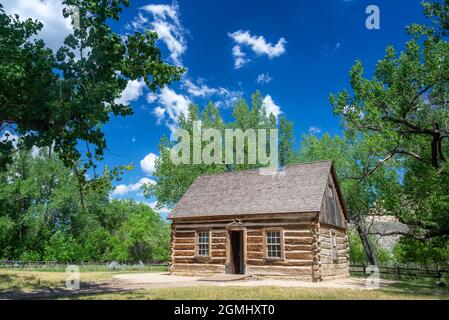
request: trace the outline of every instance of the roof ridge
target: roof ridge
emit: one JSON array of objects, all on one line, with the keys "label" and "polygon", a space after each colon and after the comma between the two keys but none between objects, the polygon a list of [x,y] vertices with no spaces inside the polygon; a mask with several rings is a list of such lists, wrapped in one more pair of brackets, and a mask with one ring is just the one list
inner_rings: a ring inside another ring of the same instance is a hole
[{"label": "roof ridge", "polygon": [[[207,177],[220,175],[233,174],[245,172],[254,171],[261,169],[268,168],[270,167],[256,167],[258,168],[253,168],[249,169],[239,170],[224,172],[211,173],[199,175],[195,180],[202,177]],[[333,160],[316,160],[318,161],[314,161],[306,162],[289,164],[284,167],[286,169],[290,167],[302,166],[305,165],[321,163],[325,163],[329,162],[333,163]]]}]

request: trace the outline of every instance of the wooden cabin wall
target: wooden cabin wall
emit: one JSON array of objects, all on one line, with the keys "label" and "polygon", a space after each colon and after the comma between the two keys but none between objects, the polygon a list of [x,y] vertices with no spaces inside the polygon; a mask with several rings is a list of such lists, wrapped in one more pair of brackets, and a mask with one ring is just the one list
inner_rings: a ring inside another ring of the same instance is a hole
[{"label": "wooden cabin wall", "polygon": [[190,228],[188,229],[177,229],[174,222],[171,227],[171,244],[172,242],[169,269],[170,273],[187,274],[185,275],[201,274],[205,275],[219,273],[225,273],[225,267],[226,253],[225,249],[226,237],[226,231],[222,228],[215,228],[211,230],[211,245],[210,247],[211,253],[210,257],[195,257],[195,233],[197,229]]},{"label": "wooden cabin wall", "polygon": [[315,223],[310,221],[300,223],[293,225],[282,225],[282,222],[277,226],[282,228],[284,246],[283,251],[284,255],[283,259],[274,259],[276,260],[265,259],[265,252],[263,234],[266,228],[262,227],[251,227],[247,228],[247,232],[246,267],[247,273],[259,276],[284,276],[312,281],[313,253],[314,242],[313,233]]},{"label": "wooden cabin wall", "polygon": [[[349,246],[347,233],[345,229],[340,229],[327,225],[320,224],[319,227],[319,256],[318,254],[320,268],[319,269],[319,275],[322,280],[329,280],[337,278],[348,277],[349,275]],[[337,250],[338,260],[334,261],[332,254],[332,238],[331,233],[333,230],[336,234],[337,244]]]},{"label": "wooden cabin wall", "polygon": [[[246,267],[246,274],[250,274],[262,276],[288,276],[312,281],[313,264],[318,265],[315,256],[318,240],[316,223],[317,213],[302,213],[290,214],[276,214],[260,216],[243,216],[232,219],[217,218],[189,219],[180,220],[175,219],[172,225],[172,240],[170,264],[169,269],[171,273],[182,274],[209,274],[226,272],[226,237],[228,228],[244,229],[246,234],[246,244],[244,252],[244,263]],[[263,232],[270,228],[279,228],[283,231],[284,247],[284,258],[280,260],[265,260]],[[196,230],[211,230],[211,257],[203,258],[195,257],[195,234]]]}]

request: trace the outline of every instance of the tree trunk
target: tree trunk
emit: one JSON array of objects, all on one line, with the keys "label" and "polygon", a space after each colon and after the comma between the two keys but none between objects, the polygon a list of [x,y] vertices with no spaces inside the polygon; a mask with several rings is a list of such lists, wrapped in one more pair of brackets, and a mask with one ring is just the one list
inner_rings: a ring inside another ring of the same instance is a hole
[{"label": "tree trunk", "polygon": [[355,222],[356,229],[362,242],[365,254],[371,266],[372,265],[377,265],[377,260],[375,254],[374,249],[369,238],[362,225],[360,222]]}]

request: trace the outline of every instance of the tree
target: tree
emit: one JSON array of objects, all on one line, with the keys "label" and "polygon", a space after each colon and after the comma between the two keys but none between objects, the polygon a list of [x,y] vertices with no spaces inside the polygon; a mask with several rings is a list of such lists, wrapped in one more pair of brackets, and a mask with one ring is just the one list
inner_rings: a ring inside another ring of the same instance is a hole
[{"label": "tree", "polygon": [[383,168],[393,165],[401,177],[400,186],[395,193],[391,193],[381,206],[411,228],[410,236],[423,240],[438,236],[447,237],[449,233],[448,200],[449,189],[449,166],[447,161],[449,146],[449,43],[446,39],[448,32],[447,22],[449,17],[448,0],[443,3],[423,3],[426,16],[433,19],[434,25],[411,25],[406,29],[412,38],[399,55],[392,46],[387,48],[385,57],[377,63],[375,71],[371,79],[364,76],[363,65],[359,60],[352,68],[350,74],[352,91],[345,90],[337,95],[331,95],[330,100],[336,114],[342,117],[347,137],[360,138],[374,160],[355,180],[364,181]]},{"label": "tree", "polygon": [[[125,116],[133,113],[130,106],[118,102],[117,99],[125,88],[129,80],[143,80],[150,89],[154,91],[174,80],[178,80],[184,69],[166,64],[161,59],[161,52],[156,46],[157,34],[149,31],[144,33],[137,32],[124,37],[114,32],[108,24],[109,20],[118,20],[123,8],[129,6],[129,1],[64,0],[64,17],[70,17],[70,8],[76,7],[78,12],[76,19],[79,25],[73,23],[74,31],[66,38],[62,47],[55,53],[46,47],[44,42],[33,38],[42,27],[41,23],[29,19],[21,23],[18,16],[7,16],[0,6],[0,54],[1,58],[0,73],[0,132],[14,132],[20,136],[17,148],[7,138],[0,141],[0,168],[4,168],[18,148],[24,148],[51,146],[53,151],[58,153],[66,166],[75,167],[78,177],[82,180],[83,172],[78,172],[78,166],[95,169],[94,158],[100,160],[107,145],[101,127],[113,116]],[[87,160],[82,163],[78,162],[81,154],[77,147],[80,142],[84,143]]]},{"label": "tree", "polygon": [[[221,116],[217,107],[211,101],[201,113],[197,105],[190,106],[188,115],[180,114],[179,127],[187,131],[192,138],[194,121],[201,121],[203,131],[209,128],[217,129],[224,138],[225,129],[241,129],[243,132],[248,129],[254,129],[256,133],[258,129],[279,129],[279,158],[282,165],[294,162],[295,158],[293,134],[293,124],[283,117],[276,119],[273,114],[267,114],[262,102],[262,96],[258,90],[251,97],[251,106],[242,98],[236,102],[233,109],[231,121],[225,122]],[[221,163],[207,164],[203,163],[197,164],[192,163],[175,165],[170,158],[170,150],[178,141],[170,141],[163,135],[159,147],[160,155],[156,162],[156,168],[154,175],[157,180],[157,184],[145,187],[145,194],[148,198],[153,196],[157,198],[159,207],[173,207],[179,200],[196,178],[201,175],[263,167],[264,165],[258,162],[254,164],[248,162],[248,144],[244,143],[244,156],[246,160],[242,163],[226,164],[223,153]],[[236,147],[234,143],[233,156],[235,161]],[[269,137],[267,137],[267,146],[265,150],[269,150]],[[203,142],[204,147],[209,142]]]},{"label": "tree", "polygon": [[343,138],[337,135],[332,138],[329,134],[324,134],[321,138],[311,135],[304,135],[301,141],[301,145],[298,158],[299,162],[305,162],[327,160],[333,160],[334,164],[347,207],[350,223],[354,226],[360,239],[365,254],[370,264],[375,265],[377,264],[376,252],[379,252],[369,235],[369,231],[366,221],[366,216],[375,211],[379,211],[382,204],[391,203],[391,195],[397,193],[399,189],[397,168],[393,166],[385,166],[375,171],[367,178],[362,180],[357,178],[365,173],[377,160],[371,157],[373,146],[366,144],[364,140],[358,139]]},{"label": "tree", "polygon": [[48,260],[64,262],[86,261],[131,260],[163,260],[168,258],[169,229],[167,223],[147,205],[128,201],[110,200],[108,195],[112,188],[111,183],[105,185],[101,188],[88,188],[84,191],[85,207],[81,207],[78,180],[72,171],[65,167],[61,159],[47,148],[34,152],[23,150],[18,151],[12,164],[8,164],[5,171],[0,172],[0,259],[29,260]]}]

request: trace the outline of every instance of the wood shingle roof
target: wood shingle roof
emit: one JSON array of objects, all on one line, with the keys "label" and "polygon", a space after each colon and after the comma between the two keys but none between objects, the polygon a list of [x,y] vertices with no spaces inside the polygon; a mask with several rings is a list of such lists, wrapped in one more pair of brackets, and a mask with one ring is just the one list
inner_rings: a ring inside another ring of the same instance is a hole
[{"label": "wood shingle roof", "polygon": [[273,175],[261,175],[258,169],[232,172],[227,173],[201,176],[196,179],[169,215],[168,218],[241,215],[269,213],[310,212],[320,212],[324,193],[332,167],[332,161],[318,162],[292,165],[288,166],[284,170]]}]

